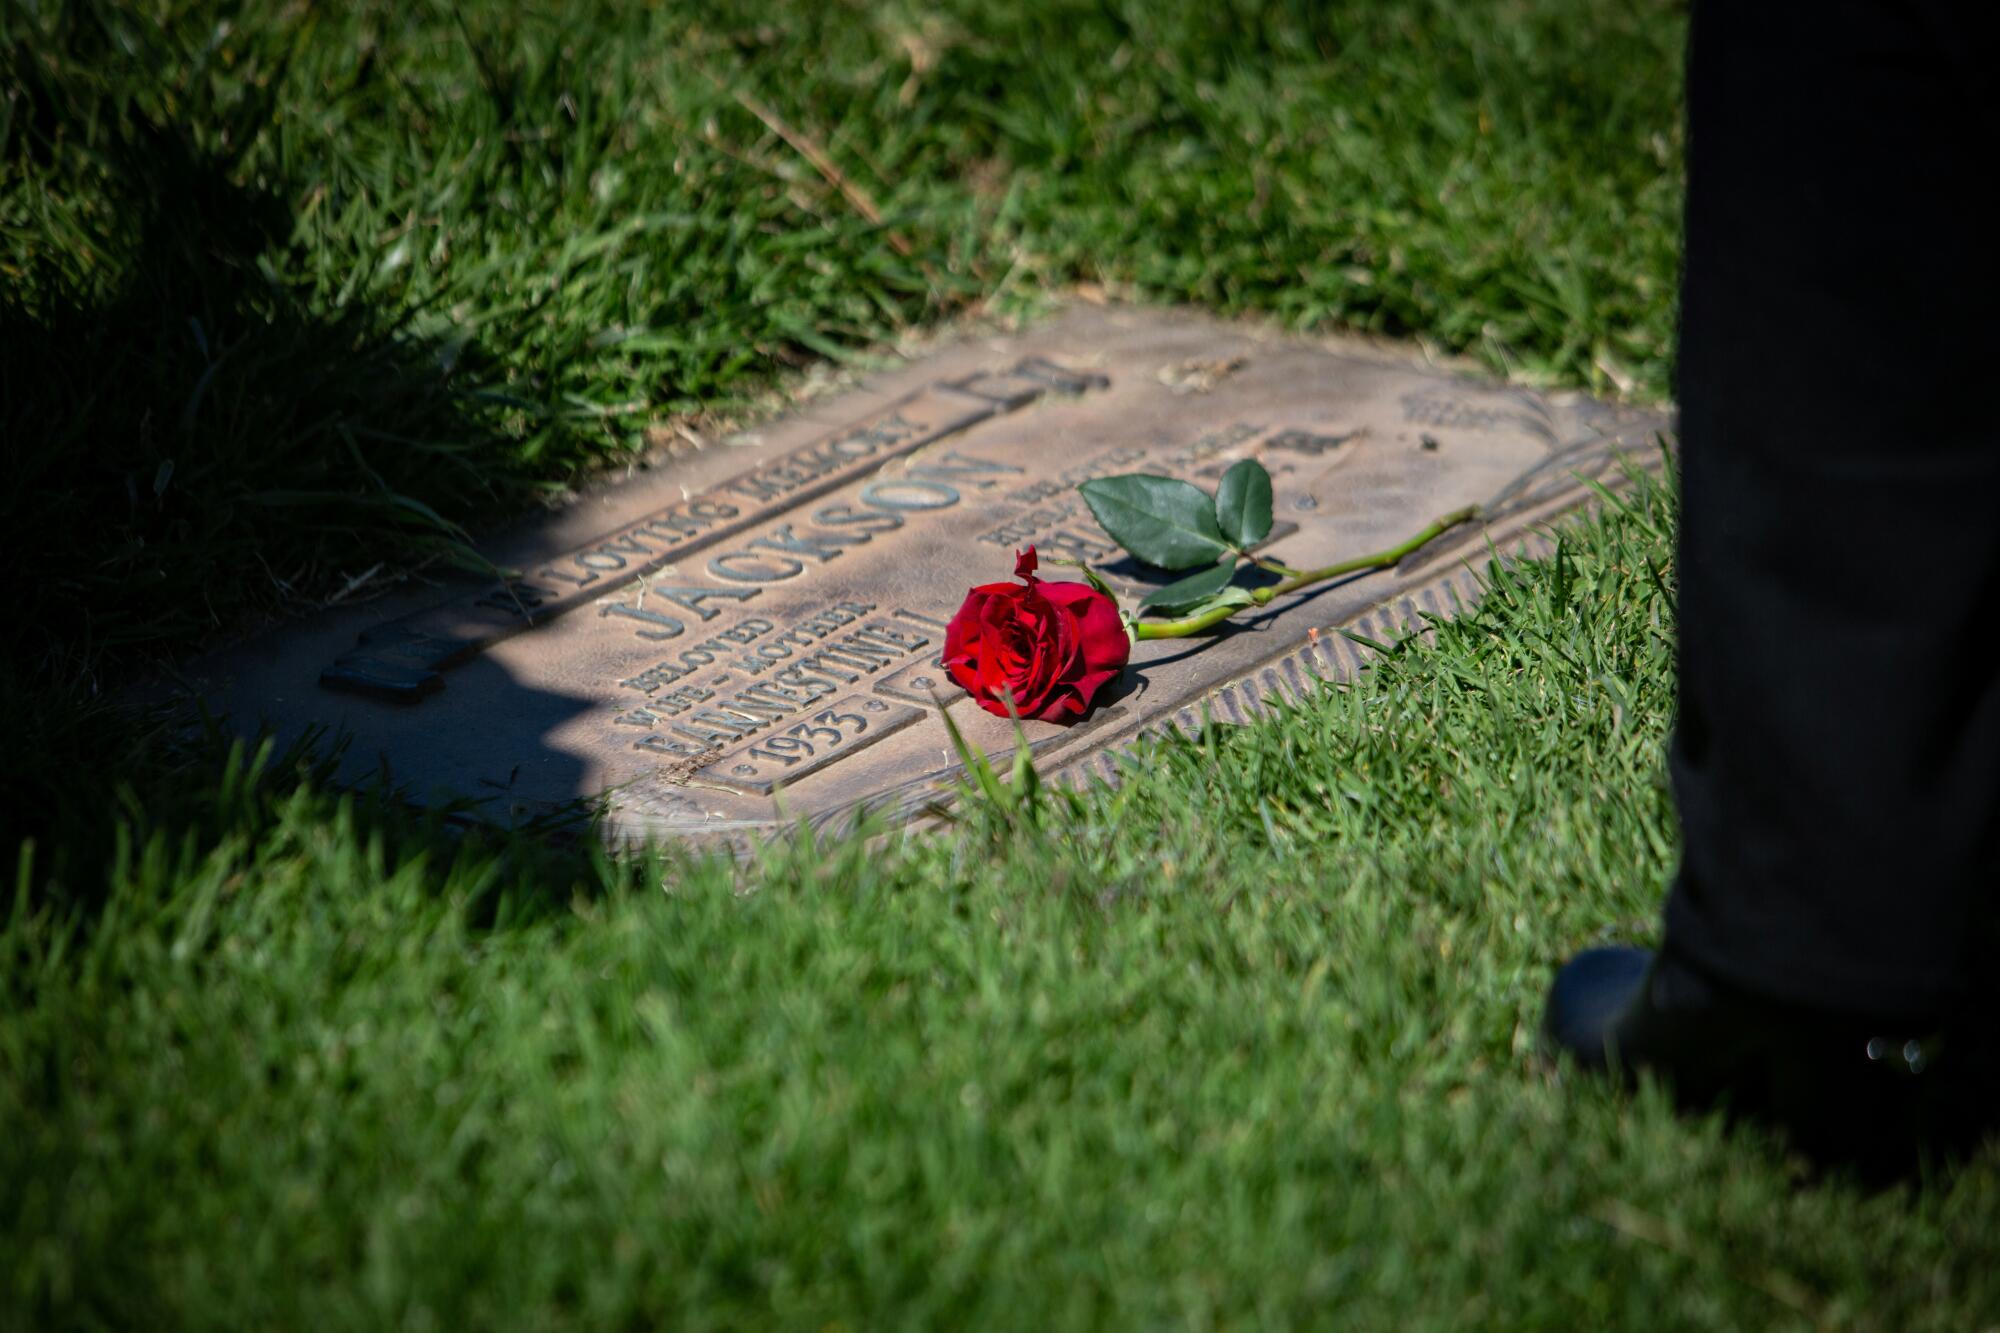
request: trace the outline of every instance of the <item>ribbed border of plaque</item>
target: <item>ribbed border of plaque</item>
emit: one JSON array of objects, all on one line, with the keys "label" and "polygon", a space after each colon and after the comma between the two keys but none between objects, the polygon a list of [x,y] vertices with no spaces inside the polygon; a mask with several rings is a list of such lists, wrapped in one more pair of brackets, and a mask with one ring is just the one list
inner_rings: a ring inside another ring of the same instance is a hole
[{"label": "ribbed border of plaque", "polygon": [[[1321,688],[1353,682],[1379,652],[1371,643],[1392,648],[1412,638],[1433,636],[1435,625],[1474,608],[1488,592],[1485,573],[1462,563],[1347,622],[1322,631],[1317,637],[1214,689],[1198,700],[1046,775],[1052,780],[1076,787],[1094,780],[1117,785],[1134,750],[1175,731],[1192,740],[1209,724],[1244,725],[1274,713],[1281,704],[1300,705]],[[1545,557],[1554,551],[1555,541],[1539,532],[1517,537],[1489,557],[1508,563]]]}]

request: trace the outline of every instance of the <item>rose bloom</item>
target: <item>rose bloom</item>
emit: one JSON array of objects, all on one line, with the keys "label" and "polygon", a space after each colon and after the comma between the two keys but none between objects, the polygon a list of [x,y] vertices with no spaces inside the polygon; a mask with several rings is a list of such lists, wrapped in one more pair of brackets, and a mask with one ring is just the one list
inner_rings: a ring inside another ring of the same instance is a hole
[{"label": "rose bloom", "polygon": [[1129,657],[1130,643],[1115,602],[1085,582],[1043,582],[1036,577],[1037,557],[1033,546],[1017,554],[1016,573],[1024,585],[997,583],[973,588],[947,628],[944,655],[945,668],[987,712],[1007,717],[1009,696],[1019,716],[1054,722],[1085,716],[1096,693],[1120,674]]}]

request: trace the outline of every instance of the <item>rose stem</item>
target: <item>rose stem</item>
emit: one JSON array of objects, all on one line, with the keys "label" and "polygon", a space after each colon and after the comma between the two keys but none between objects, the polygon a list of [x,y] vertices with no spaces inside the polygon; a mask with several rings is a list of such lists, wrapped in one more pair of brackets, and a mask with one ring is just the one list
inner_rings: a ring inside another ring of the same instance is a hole
[{"label": "rose stem", "polygon": [[[1479,514],[1478,506],[1470,506],[1443,516],[1403,543],[1389,549],[1320,568],[1301,572],[1281,583],[1252,591],[1253,605],[1262,607],[1278,596],[1341,575],[1393,565],[1455,526],[1471,520]],[[1211,628],[1246,608],[1233,605],[1220,607],[1181,620],[1138,624],[1134,628],[1137,639],[1154,639],[1188,637]]]}]

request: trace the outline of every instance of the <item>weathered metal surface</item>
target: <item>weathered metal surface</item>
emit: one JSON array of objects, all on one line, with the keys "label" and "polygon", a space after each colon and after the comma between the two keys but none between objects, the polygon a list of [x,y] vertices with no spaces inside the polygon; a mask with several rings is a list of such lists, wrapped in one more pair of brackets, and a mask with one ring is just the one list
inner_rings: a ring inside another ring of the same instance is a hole
[{"label": "weathered metal surface", "polygon": [[1081,724],[1026,724],[1041,766],[1074,780],[1114,773],[1108,754],[1152,728],[1195,723],[1204,707],[1228,721],[1362,665],[1342,626],[1390,639],[1477,597],[1474,568],[1590,494],[1582,478],[1616,480],[1620,458],[1651,466],[1665,416],[1450,375],[1378,347],[1284,338],[1174,311],[1079,309],[1017,338],[965,342],[748,436],[590,496],[490,549],[506,581],[470,581],[344,612],[205,663],[196,674],[210,702],[245,730],[268,724],[282,736],[316,724],[347,738],[346,779],[385,778],[419,801],[477,798],[492,819],[521,819],[582,798],[603,797],[611,836],[754,838],[785,822],[834,820],[864,804],[915,811],[957,775],[936,700],[978,746],[1011,747],[1011,725],[973,708],[938,666],[944,625],[971,584],[1007,579],[1017,547],[1088,559],[1133,599],[1164,579],[1120,556],[1073,489],[1084,478],[1128,471],[1168,472],[1209,488],[1234,459],[1258,456],[1276,479],[1279,524],[1268,547],[1292,566],[1320,565],[1395,544],[1442,512],[1480,502],[1487,517],[1389,569],[1289,598],[1211,638],[1140,643],[1122,684]]}]

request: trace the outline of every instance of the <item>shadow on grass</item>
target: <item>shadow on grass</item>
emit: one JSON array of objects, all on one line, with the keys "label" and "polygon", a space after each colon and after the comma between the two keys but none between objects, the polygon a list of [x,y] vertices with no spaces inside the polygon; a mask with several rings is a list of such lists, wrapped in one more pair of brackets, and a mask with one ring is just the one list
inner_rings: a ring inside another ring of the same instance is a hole
[{"label": "shadow on grass", "polygon": [[95,157],[91,200],[66,201],[84,222],[105,216],[104,235],[80,236],[62,257],[30,250],[28,279],[0,295],[0,430],[10,442],[15,481],[0,519],[24,543],[32,641],[15,648],[115,653],[198,640],[246,611],[272,610],[327,591],[353,561],[432,548],[458,535],[422,499],[474,501],[489,491],[472,460],[503,445],[491,412],[471,402],[455,381],[460,348],[423,343],[360,300],[320,313],[279,273],[295,221],[277,194],[235,181],[233,162],[202,150],[180,129],[139,121]]},{"label": "shadow on grass", "polygon": [[15,90],[0,135],[0,434],[11,466],[0,515],[15,552],[10,642],[0,672],[11,715],[0,750],[0,839],[35,839],[35,880],[49,885],[95,885],[116,831],[147,808],[202,822],[222,760],[220,742],[114,704],[115,690],[137,673],[242,629],[318,606],[379,570],[466,548],[460,531],[438,513],[477,514],[504,503],[517,472],[502,403],[472,390],[479,350],[468,339],[415,337],[409,309],[381,310],[367,298],[371,274],[355,273],[334,301],[303,274],[302,213],[331,203],[290,198],[267,155],[251,160],[286,68],[282,50],[226,104],[207,91],[192,37],[148,28],[138,51],[118,47],[114,20],[82,4],[35,36],[0,45],[0,82]]}]

